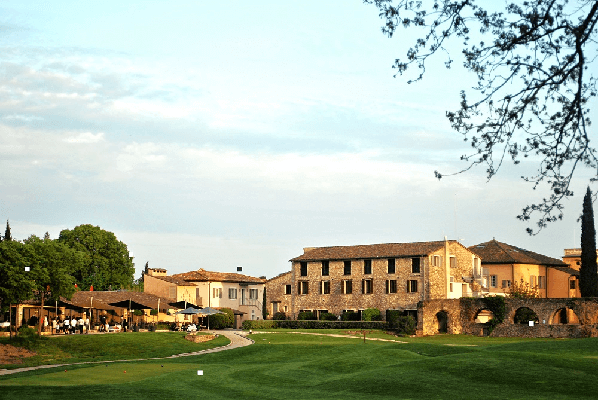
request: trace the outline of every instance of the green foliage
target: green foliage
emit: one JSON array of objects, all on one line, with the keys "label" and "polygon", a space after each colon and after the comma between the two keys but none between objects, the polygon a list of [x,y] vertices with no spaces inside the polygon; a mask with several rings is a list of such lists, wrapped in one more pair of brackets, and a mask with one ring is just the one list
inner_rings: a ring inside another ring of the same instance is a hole
[{"label": "green foliage", "polygon": [[281,311],[278,312],[274,314],[272,319],[275,320],[286,320],[287,318],[285,313]]},{"label": "green foliage", "polygon": [[416,330],[416,323],[415,319],[411,316],[404,316],[402,311],[396,310],[390,310],[387,314],[387,324],[388,328],[395,331],[399,334],[406,335],[411,335],[415,334]]},{"label": "green foliage", "polygon": [[520,307],[516,312],[514,318],[514,323],[519,324],[528,324],[530,320],[536,322],[534,323],[539,323],[539,319],[535,312],[529,308],[527,307]]},{"label": "green foliage", "polygon": [[539,292],[537,286],[533,286],[529,283],[525,282],[522,277],[519,282],[515,281],[512,284],[507,295],[507,296],[515,298],[539,298]]},{"label": "green foliage", "polygon": [[144,311],[140,310],[133,310],[132,314],[136,316],[140,316],[144,315]]},{"label": "green foliage", "polygon": [[9,304],[19,303],[33,297],[33,291],[35,287],[35,283],[32,277],[31,271],[26,271],[26,268],[31,268],[32,259],[29,252],[26,252],[25,245],[19,242],[13,241],[2,241],[0,244],[0,304],[2,311],[7,310]]},{"label": "green foliage", "polygon": [[61,231],[58,241],[86,254],[86,258],[80,269],[71,272],[80,288],[89,288],[92,284],[95,290],[106,290],[132,286],[135,271],[133,261],[125,244],[117,239],[113,233],[91,225],[80,225],[71,230],[66,229]]},{"label": "green foliage", "polygon": [[222,308],[219,311],[223,312],[220,314],[216,314],[208,316],[209,321],[209,325],[211,329],[221,329],[232,328],[234,323],[234,312],[229,308]]},{"label": "green foliage", "polygon": [[274,329],[278,328],[291,329],[342,329],[365,330],[369,330],[374,329],[378,330],[386,328],[386,323],[382,321],[355,321],[303,320],[271,320],[257,321],[247,320],[243,322],[243,329]]},{"label": "green foliage", "polygon": [[158,309],[153,309],[150,311],[150,315],[154,315],[152,316],[158,315],[159,311]]},{"label": "green foliage", "polygon": [[7,219],[7,221],[4,238],[5,241],[12,241],[11,229],[10,228],[9,222]]},{"label": "green foliage", "polygon": [[304,311],[299,313],[297,319],[300,320],[316,320],[315,314],[312,312],[308,312]]},{"label": "green foliage", "polygon": [[364,321],[377,321],[382,320],[382,317],[380,313],[380,310],[376,308],[367,308],[369,309],[365,309],[362,313],[362,317]]},{"label": "green foliage", "polygon": [[320,320],[336,321],[337,320],[337,316],[335,314],[331,313],[322,313],[320,316]]},{"label": "green foliage", "polygon": [[596,232],[594,222],[592,199],[592,194],[588,186],[583,203],[583,210],[581,218],[581,261],[579,281],[579,286],[581,297],[598,297],[598,270],[596,252]]},{"label": "green foliage", "polygon": [[489,296],[482,299],[486,309],[490,310],[493,314],[495,316],[484,324],[488,327],[489,334],[494,330],[496,326],[504,321],[505,313],[506,311],[505,300],[503,296]]},{"label": "green foliage", "polygon": [[360,321],[360,316],[358,313],[350,311],[351,312],[343,312],[341,315],[341,320],[344,321]]}]

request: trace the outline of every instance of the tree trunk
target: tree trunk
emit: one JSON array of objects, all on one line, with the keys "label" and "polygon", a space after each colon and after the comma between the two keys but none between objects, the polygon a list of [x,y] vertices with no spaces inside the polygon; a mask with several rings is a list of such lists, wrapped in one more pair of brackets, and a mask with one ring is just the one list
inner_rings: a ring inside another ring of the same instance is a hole
[{"label": "tree trunk", "polygon": [[41,291],[41,300],[39,316],[38,327],[38,336],[42,337],[41,336],[42,328],[44,320],[43,313],[44,297],[45,292],[43,291]]}]

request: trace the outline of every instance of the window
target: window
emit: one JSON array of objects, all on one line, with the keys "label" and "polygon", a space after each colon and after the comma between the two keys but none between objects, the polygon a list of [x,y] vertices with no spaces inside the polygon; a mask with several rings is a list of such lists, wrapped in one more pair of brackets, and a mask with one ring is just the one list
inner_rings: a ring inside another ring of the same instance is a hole
[{"label": "window", "polygon": [[173,299],[176,299],[176,286],[170,286],[169,289],[169,297]]},{"label": "window", "polygon": [[237,299],[237,289],[235,288],[229,288],[228,291],[228,298],[231,299]]},{"label": "window", "polygon": [[284,311],[285,313],[288,312],[288,306],[285,305],[284,307]]},{"label": "window", "polygon": [[320,284],[320,294],[330,294],[330,281],[328,280],[326,281],[321,281]]},{"label": "window", "polygon": [[538,276],[538,288],[541,289],[545,289],[546,287],[546,277],[544,276]]},{"label": "window", "polygon": [[273,302],[272,305],[272,313],[274,314],[278,312],[278,308],[279,304],[278,302]]},{"label": "window", "polygon": [[351,261],[344,261],[344,275],[351,275]]},{"label": "window", "polygon": [[457,264],[456,266],[456,257],[454,256],[450,256],[450,268],[456,268]]},{"label": "window", "polygon": [[407,292],[410,293],[416,293],[418,290],[418,281],[416,280],[408,280],[407,283]]},{"label": "window", "polygon": [[473,260],[473,272],[474,278],[478,278],[481,274],[481,272],[480,259],[476,257]]},{"label": "window", "polygon": [[575,288],[576,290],[576,280],[574,279],[569,281],[570,285],[569,284],[570,289],[574,290]]},{"label": "window", "polygon": [[387,294],[392,293],[397,293],[397,281],[395,280],[386,280],[386,292]]},{"label": "window", "polygon": [[420,273],[420,258],[412,258],[412,273]]},{"label": "window", "polygon": [[300,275],[303,276],[307,276],[307,262],[301,262],[300,265]]},{"label": "window", "polygon": [[363,279],[362,282],[362,294],[369,294],[373,293],[373,280],[371,279]]},{"label": "window", "polygon": [[309,294],[308,293],[309,284],[308,281],[300,281],[298,284],[298,294],[303,295]]},{"label": "window", "polygon": [[388,259],[388,274],[394,274],[396,271],[395,263],[395,259]]},{"label": "window", "polygon": [[329,261],[322,261],[322,276],[329,276]]},{"label": "window", "polygon": [[365,260],[364,261],[364,274],[367,275],[372,273],[372,261],[371,259],[367,259]]},{"label": "window", "polygon": [[259,299],[258,298],[258,289],[250,289],[249,292],[249,298],[255,300]]},{"label": "window", "polygon": [[213,298],[222,298],[222,288],[213,288]]},{"label": "window", "polygon": [[531,287],[535,287],[537,285],[536,280],[536,276],[532,275],[530,277],[530,285]]},{"label": "window", "polygon": [[436,267],[442,266],[441,265],[441,256],[437,255],[434,255],[432,258],[432,265]]},{"label": "window", "polygon": [[287,295],[291,294],[292,289],[290,288],[293,287],[289,284],[290,285],[285,285],[285,294]]},{"label": "window", "polygon": [[490,285],[492,288],[496,288],[497,286],[497,275],[491,275],[490,278]]},{"label": "window", "polygon": [[352,294],[352,280],[343,280],[342,283],[342,293],[345,294]]},{"label": "window", "polygon": [[450,276],[450,280],[449,287],[450,292],[453,292],[454,277],[452,276]]},{"label": "window", "polygon": [[512,287],[511,286],[511,280],[502,280],[502,284],[501,286],[503,289],[508,288]]}]

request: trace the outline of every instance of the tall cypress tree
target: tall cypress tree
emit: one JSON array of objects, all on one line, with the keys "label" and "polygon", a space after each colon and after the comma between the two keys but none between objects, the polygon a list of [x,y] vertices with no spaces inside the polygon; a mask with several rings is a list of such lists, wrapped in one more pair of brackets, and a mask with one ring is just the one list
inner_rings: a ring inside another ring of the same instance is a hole
[{"label": "tall cypress tree", "polygon": [[9,222],[7,219],[7,223],[5,231],[4,240],[7,241],[11,241],[12,239]]},{"label": "tall cypress tree", "polygon": [[594,297],[598,296],[598,274],[596,244],[596,232],[594,222],[591,189],[588,187],[587,192],[584,198],[583,206],[581,236],[581,256],[580,279],[579,283],[580,291],[582,297]]}]

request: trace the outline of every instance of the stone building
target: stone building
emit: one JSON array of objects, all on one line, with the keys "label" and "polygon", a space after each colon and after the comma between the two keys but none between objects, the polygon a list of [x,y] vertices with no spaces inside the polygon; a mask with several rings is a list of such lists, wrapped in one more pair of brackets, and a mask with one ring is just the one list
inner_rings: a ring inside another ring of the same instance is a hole
[{"label": "stone building", "polygon": [[235,326],[240,327],[243,321],[247,319],[254,320],[262,318],[262,309],[263,293],[266,280],[237,273],[229,273],[209,271],[202,269],[179,274],[167,275],[165,270],[150,269],[144,275],[144,291],[155,295],[172,299],[177,302],[182,301],[201,307],[226,308],[232,309],[235,314]]},{"label": "stone building", "polygon": [[267,291],[268,311],[271,316],[278,311],[283,311],[291,318],[296,318],[300,311],[313,311],[318,317],[323,313],[327,312],[339,315],[347,311],[359,312],[368,308],[378,308],[384,316],[387,310],[398,310],[416,316],[417,305],[421,300],[454,298],[483,295],[480,282],[481,264],[479,256],[453,239],[441,241],[410,243],[397,243],[366,245],[305,248],[303,254],[290,260],[292,264],[291,270],[267,281],[266,285]]}]

